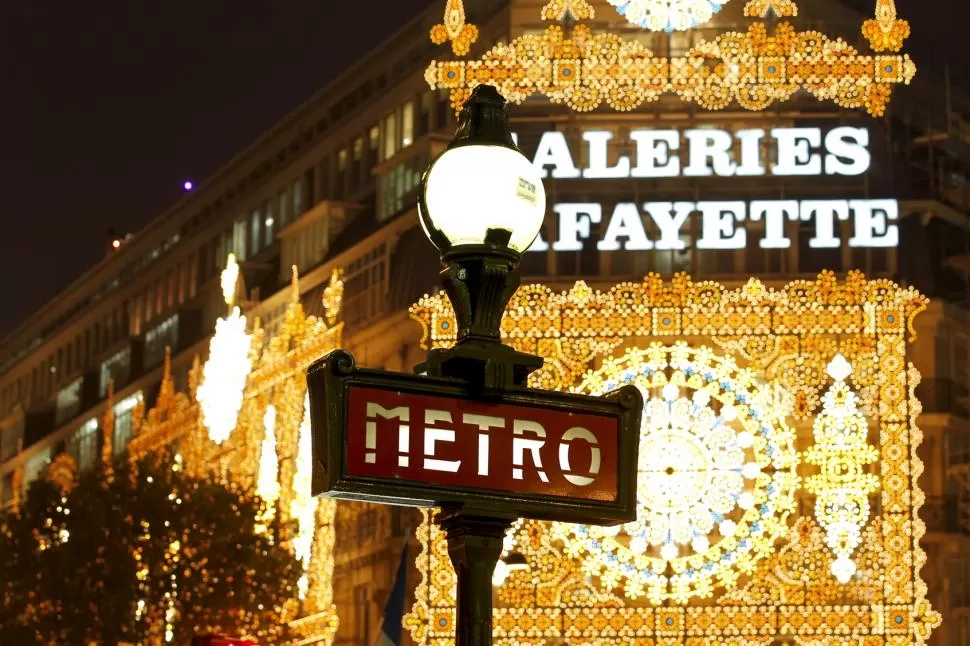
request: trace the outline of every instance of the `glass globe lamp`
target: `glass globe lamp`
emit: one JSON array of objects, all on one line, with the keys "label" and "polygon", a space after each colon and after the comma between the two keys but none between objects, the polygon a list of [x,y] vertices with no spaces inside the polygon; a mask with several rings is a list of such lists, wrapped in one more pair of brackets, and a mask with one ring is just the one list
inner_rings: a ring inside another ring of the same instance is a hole
[{"label": "glass globe lamp", "polygon": [[505,100],[492,85],[479,85],[463,106],[456,136],[446,149],[434,159],[422,177],[419,208],[420,220],[426,234],[442,254],[469,247],[487,247],[489,251],[508,252],[516,256],[527,250],[537,237],[545,214],[546,198],[539,171],[514,144],[509,127]]}]

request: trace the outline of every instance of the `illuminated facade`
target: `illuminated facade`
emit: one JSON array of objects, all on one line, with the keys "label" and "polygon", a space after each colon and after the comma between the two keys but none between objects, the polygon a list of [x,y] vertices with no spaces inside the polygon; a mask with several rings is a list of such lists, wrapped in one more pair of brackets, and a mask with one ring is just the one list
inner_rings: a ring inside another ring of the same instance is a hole
[{"label": "illuminated facade", "polygon": [[[300,367],[336,343],[353,351],[362,366],[408,371],[455,329],[435,291],[438,257],[421,232],[414,207],[420,173],[451,137],[455,103],[473,82],[525,70],[510,93],[514,131],[525,154],[545,169],[549,209],[540,240],[522,258],[524,285],[505,327],[512,343],[548,358],[539,385],[596,392],[629,377],[643,388],[653,413],[642,434],[640,520],[613,532],[521,523],[506,546],[528,563],[497,578],[497,633],[504,643],[556,644],[847,643],[970,643],[970,316],[965,308],[970,246],[970,136],[959,114],[970,114],[970,96],[952,86],[948,105],[937,72],[918,56],[918,39],[888,1],[731,0],[727,2],[536,0],[439,0],[346,76],[337,80],[7,337],[0,348],[0,503],[15,505],[27,483],[45,473],[88,468],[99,459],[178,443],[188,468],[205,463],[228,475],[230,465],[299,525],[291,544],[308,569],[291,617],[307,640],[344,646],[372,643],[406,537],[412,541],[407,631],[414,644],[450,643],[452,575],[434,530],[413,510],[309,500],[301,494],[307,452]],[[216,403],[204,424],[206,363],[225,349],[247,377],[231,410]],[[230,293],[243,325],[233,326],[219,277],[231,252],[240,265]],[[635,70],[630,87],[608,86],[606,68],[595,68],[595,46],[603,46],[602,64]],[[693,64],[706,81],[677,76]],[[850,75],[865,92],[845,92]]]}]

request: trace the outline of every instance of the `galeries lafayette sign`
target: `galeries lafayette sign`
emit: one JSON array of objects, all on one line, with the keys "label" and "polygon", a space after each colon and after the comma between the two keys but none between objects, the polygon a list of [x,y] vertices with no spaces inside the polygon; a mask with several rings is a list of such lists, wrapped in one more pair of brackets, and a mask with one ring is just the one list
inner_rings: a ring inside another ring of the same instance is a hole
[{"label": "galeries lafayette sign", "polygon": [[313,365],[308,372],[314,444],[314,493],[339,498],[423,506],[458,504],[500,508],[523,517],[566,520],[583,518],[615,522],[634,519],[636,458],[642,400],[637,390],[629,386],[603,397],[513,388],[496,401],[473,398],[463,381],[358,369],[349,354],[338,350]]},{"label": "galeries lafayette sign", "polygon": [[[557,217],[557,239],[547,242],[541,235],[529,251],[579,251],[595,225],[604,224],[597,248],[602,251],[633,250],[679,250],[687,246],[680,236],[692,218],[701,220],[696,249],[729,250],[756,244],[763,249],[784,249],[792,247],[785,222],[807,222],[815,232],[809,240],[810,248],[836,248],[843,245],[838,223],[845,222],[850,225],[849,247],[897,247],[899,210],[896,199],[842,199],[618,202],[608,214],[598,202],[556,203],[551,207]],[[713,129],[633,129],[628,133],[632,155],[609,156],[609,148],[613,135],[610,131],[590,130],[582,132],[584,168],[577,164],[562,131],[544,132],[532,158],[544,177],[563,180],[698,177],[793,177],[860,176],[868,171],[872,162],[867,128],[843,126],[824,131],[816,127],[727,130]],[[649,235],[643,218],[649,218],[658,234]],[[757,234],[749,235],[747,223],[755,223]]]}]

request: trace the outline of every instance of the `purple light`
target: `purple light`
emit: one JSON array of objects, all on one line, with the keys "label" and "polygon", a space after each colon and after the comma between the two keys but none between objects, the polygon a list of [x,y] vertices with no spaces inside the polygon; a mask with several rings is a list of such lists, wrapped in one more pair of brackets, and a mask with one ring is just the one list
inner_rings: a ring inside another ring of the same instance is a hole
[{"label": "purple light", "polygon": [[191,180],[187,180],[183,183],[183,187],[185,191],[190,191],[194,188],[194,184]]}]

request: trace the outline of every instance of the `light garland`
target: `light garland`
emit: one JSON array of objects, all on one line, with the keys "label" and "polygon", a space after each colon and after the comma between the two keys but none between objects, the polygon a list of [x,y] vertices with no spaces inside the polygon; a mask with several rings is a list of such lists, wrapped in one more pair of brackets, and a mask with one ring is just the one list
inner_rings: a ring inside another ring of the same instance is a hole
[{"label": "light garland", "polygon": [[[825,365],[839,352],[853,362],[858,411],[879,426],[878,460],[871,472],[879,481],[880,506],[860,528],[858,545],[851,557],[858,570],[848,583],[840,584],[831,574],[838,556],[827,544],[828,533],[809,508],[800,507],[768,552],[731,580],[714,579],[714,593],[705,600],[687,590],[688,601],[678,601],[674,590],[659,604],[644,591],[643,598],[631,599],[618,555],[635,538],[622,529],[608,539],[619,543],[604,568],[584,537],[561,540],[551,524],[525,520],[512,530],[513,549],[525,556],[529,570],[507,571],[497,590],[493,633],[496,646],[529,646],[561,640],[584,646],[635,643],[693,646],[710,644],[767,645],[786,635],[816,646],[925,644],[941,617],[927,601],[927,589],[918,572],[927,559],[918,542],[926,527],[917,519],[923,498],[917,479],[923,471],[917,452],[922,436],[916,424],[918,371],[906,362],[916,317],[928,304],[915,290],[850,272],[843,281],[825,271],[815,281],[801,280],[773,289],[754,279],[738,289],[694,280],[682,273],[667,282],[656,274],[600,292],[579,281],[569,291],[555,292],[542,285],[523,285],[509,303],[503,323],[503,336],[515,349],[545,356],[546,364],[529,379],[532,387],[567,390],[587,381],[591,367],[603,382],[587,384],[590,392],[606,390],[606,370],[646,341],[688,339],[694,345],[707,344],[736,372],[746,371],[765,379],[765,396],[791,410],[790,418],[809,422],[824,413],[823,399],[831,384]],[[417,646],[440,646],[455,641],[455,578],[444,537],[427,516],[416,535],[421,546],[415,566],[421,577],[405,624]],[[430,350],[455,343],[455,313],[441,294],[423,298],[411,309]],[[689,384],[677,384],[677,393],[659,383],[648,389],[658,420],[672,408],[691,409],[691,425],[702,415]],[[679,448],[641,463],[654,480],[677,479],[665,469],[684,452]],[[698,557],[692,540],[678,543],[664,574],[672,579],[676,560]],[[661,564],[666,541],[654,539],[645,555]],[[651,436],[678,435],[678,427],[652,421]],[[745,465],[758,462],[753,451],[740,459],[743,480]],[[700,512],[689,519],[683,536],[699,526]],[[621,572],[612,589],[603,584],[610,572]],[[723,417],[717,396],[708,403],[716,417]],[[653,516],[663,522],[677,514],[665,509]],[[738,404],[731,432],[741,434]],[[707,541],[721,540],[719,528],[713,528]],[[661,371],[666,378],[677,371],[668,365]],[[762,466],[760,478],[776,469]],[[648,445],[663,452],[661,442]],[[689,470],[682,481],[692,482]]]},{"label": "light garland", "polygon": [[878,476],[863,472],[866,466],[878,460],[879,454],[876,448],[867,443],[868,425],[864,416],[858,409],[858,398],[845,381],[852,372],[851,364],[839,353],[828,366],[827,372],[835,381],[822,399],[822,411],[814,423],[815,444],[806,453],[805,462],[818,466],[821,472],[807,479],[806,488],[817,497],[815,507],[817,519],[825,531],[825,542],[837,557],[831,568],[832,574],[843,584],[847,583],[856,572],[857,566],[850,557],[860,544],[862,530],[871,514],[868,496],[879,488]]},{"label": "light garland", "polygon": [[[493,84],[509,100],[519,104],[535,94],[583,113],[605,104],[618,111],[629,111],[669,93],[709,110],[723,109],[735,103],[746,109],[760,111],[774,103],[790,99],[799,89],[845,108],[862,108],[875,117],[883,115],[895,85],[910,83],[917,68],[908,55],[890,54],[865,55],[840,38],[830,38],[817,31],[799,31],[789,22],[780,22],[771,34],[765,21],[753,22],[746,32],[725,32],[713,40],[701,40],[684,57],[660,58],[638,43],[608,32],[596,32],[583,23],[566,29],[554,24],[539,34],[524,34],[505,44],[497,44],[478,61],[432,61],[424,75],[431,89],[451,89],[451,104],[457,111],[477,84]],[[879,0],[876,19],[862,28],[875,52],[898,51],[909,32],[908,23],[896,19],[894,0]],[[746,12],[766,14],[770,9],[790,16],[798,11],[790,0],[756,0],[746,7]],[[672,6],[661,0],[641,0],[636,6]],[[558,6],[551,13],[569,13]]]},{"label": "light garland", "polygon": [[727,0],[720,2],[716,0],[608,0],[630,23],[652,31],[683,31],[708,22]]},{"label": "light garland", "polygon": [[610,591],[623,582],[627,598],[636,599],[645,595],[655,605],[670,599],[682,604],[693,597],[710,598],[717,584],[731,589],[741,573],[751,572],[786,531],[786,519],[794,510],[798,460],[793,444],[794,436],[774,402],[769,387],[758,382],[753,372],[739,369],[733,361],[717,357],[708,348],[692,349],[683,344],[666,347],[656,343],[645,350],[633,349],[587,376],[577,391],[599,395],[627,384],[635,384],[646,398],[639,450],[637,521],[621,526],[605,528],[555,523],[551,534],[564,542],[566,555],[584,558],[583,572],[597,577]]},{"label": "light garland", "polygon": [[276,443],[276,407],[270,403],[263,417],[264,437],[261,443],[256,489],[256,493],[266,502],[266,512],[264,517],[260,519],[261,527],[263,531],[274,516],[276,504],[279,498],[280,491],[279,476],[279,460]]},{"label": "light garland", "polygon": [[197,390],[197,398],[201,407],[202,419],[211,440],[219,444],[228,439],[237,422],[242,405],[246,381],[252,367],[252,363],[249,354],[253,337],[246,332],[246,319],[237,306],[233,306],[235,287],[239,271],[234,255],[230,253],[226,268],[221,275],[224,298],[231,310],[228,316],[217,320],[215,332],[210,342],[209,357],[204,366],[202,382]]},{"label": "light garland", "polygon": [[292,516],[297,520],[297,533],[292,542],[295,555],[303,563],[304,573],[298,583],[301,600],[306,597],[309,586],[308,570],[310,565],[312,549],[316,526],[317,499],[312,496],[311,489],[312,465],[312,433],[310,425],[309,398],[306,394],[302,419],[299,430],[296,466],[293,482]]}]

